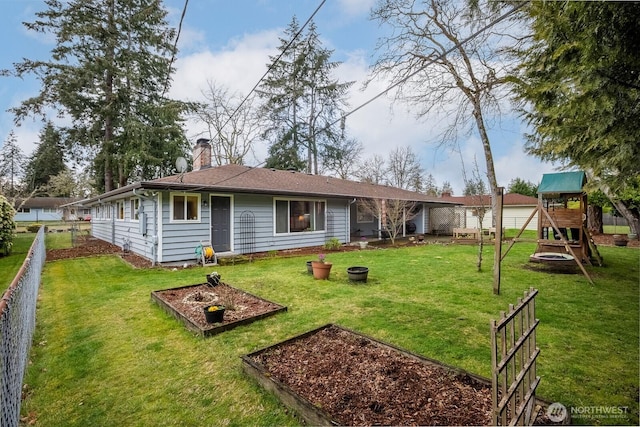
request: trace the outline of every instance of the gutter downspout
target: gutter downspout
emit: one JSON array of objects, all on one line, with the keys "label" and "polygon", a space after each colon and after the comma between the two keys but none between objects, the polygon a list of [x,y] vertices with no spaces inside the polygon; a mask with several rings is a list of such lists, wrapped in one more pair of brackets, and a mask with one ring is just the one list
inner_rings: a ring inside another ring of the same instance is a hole
[{"label": "gutter downspout", "polygon": [[[138,197],[144,200],[151,201],[153,204],[153,212],[154,218],[153,235],[151,236],[152,260],[152,267],[155,267],[157,263],[157,257],[158,235],[158,206],[156,197],[157,193],[152,193],[152,198],[142,193],[138,193],[137,189],[133,189],[133,194]],[[148,241],[148,236],[146,240]]]}]

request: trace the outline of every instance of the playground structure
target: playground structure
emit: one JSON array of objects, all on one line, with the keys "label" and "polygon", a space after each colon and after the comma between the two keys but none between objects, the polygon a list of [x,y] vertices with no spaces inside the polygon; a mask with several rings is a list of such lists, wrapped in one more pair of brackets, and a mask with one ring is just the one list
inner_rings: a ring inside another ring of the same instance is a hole
[{"label": "playground structure", "polygon": [[586,182],[586,177],[583,171],[544,174],[538,189],[538,204],[502,257],[503,259],[520,236],[533,217],[538,213],[537,242],[536,252],[531,256],[530,261],[556,266],[576,263],[588,280],[593,283],[583,264],[602,266],[602,259],[594,242],[586,226],[587,222],[587,196],[583,189]]}]

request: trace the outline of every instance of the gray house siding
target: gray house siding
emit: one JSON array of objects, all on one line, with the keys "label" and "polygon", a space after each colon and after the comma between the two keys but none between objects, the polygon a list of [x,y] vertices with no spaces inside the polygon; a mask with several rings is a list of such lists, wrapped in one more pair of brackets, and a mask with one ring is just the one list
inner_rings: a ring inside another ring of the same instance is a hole
[{"label": "gray house siding", "polygon": [[[120,200],[124,203],[124,218],[118,218],[118,199],[92,208],[92,235],[122,248],[126,246],[133,252],[158,263],[188,262],[196,260],[196,249],[202,241],[212,242],[210,216],[211,197],[231,197],[231,223],[230,230],[231,252],[240,254],[314,246],[321,246],[334,236],[342,243],[350,242],[351,214],[352,207],[350,200],[331,198],[306,198],[272,195],[244,194],[174,193],[179,194],[199,195],[199,220],[189,221],[172,221],[172,192],[162,191],[151,196],[139,198],[138,220],[134,220],[135,214],[131,201],[134,197],[127,197]],[[275,233],[275,199],[295,200],[300,199],[325,202],[325,229],[317,231],[281,233]],[[156,224],[157,216],[161,220]]]},{"label": "gray house siding", "polygon": [[117,219],[116,202],[109,202],[92,208],[91,212],[92,218],[91,226],[93,236],[123,248],[128,245],[130,251],[153,260],[155,251],[155,230],[154,199],[139,199],[138,219],[136,221],[131,203],[132,197],[124,199],[124,219]]},{"label": "gray house siding", "polygon": [[171,192],[163,192],[158,195],[159,199],[158,203],[160,207],[161,217],[159,230],[158,261],[162,263],[172,262],[191,261],[196,259],[196,255],[195,251],[200,242],[210,240],[209,216],[209,209],[203,206],[203,200],[206,200],[208,205],[209,196],[199,193],[186,193],[189,194],[200,194],[201,198],[198,208],[199,210],[199,221],[180,222],[172,222],[170,218],[171,212]]}]

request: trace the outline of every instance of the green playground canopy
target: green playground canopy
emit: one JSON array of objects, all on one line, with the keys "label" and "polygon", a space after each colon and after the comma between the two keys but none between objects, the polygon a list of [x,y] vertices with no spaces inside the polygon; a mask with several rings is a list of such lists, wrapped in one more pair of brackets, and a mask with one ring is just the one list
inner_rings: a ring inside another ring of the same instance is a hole
[{"label": "green playground canopy", "polygon": [[584,171],[576,171],[574,172],[564,172],[560,173],[544,174],[541,182],[538,188],[538,194],[563,193],[582,193],[584,184],[586,183],[586,176]]}]

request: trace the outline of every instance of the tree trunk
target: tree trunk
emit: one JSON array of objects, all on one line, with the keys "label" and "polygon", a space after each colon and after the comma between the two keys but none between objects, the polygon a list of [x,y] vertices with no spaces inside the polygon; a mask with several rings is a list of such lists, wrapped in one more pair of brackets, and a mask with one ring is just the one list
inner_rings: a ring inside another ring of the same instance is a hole
[{"label": "tree trunk", "polygon": [[[617,210],[627,221],[628,225],[630,229],[630,233],[639,234],[640,226],[640,217],[638,217],[638,213],[631,210],[623,203],[615,198],[611,191],[609,187],[601,182],[599,186],[601,190],[609,199],[613,205]],[[589,171],[587,171],[587,175],[590,179],[594,175]]]},{"label": "tree trunk", "polygon": [[489,183],[491,194],[492,220],[492,225],[495,225],[496,221],[496,206],[497,202],[496,197],[498,193],[498,187],[490,142],[483,119],[481,107],[479,103],[481,101],[473,99],[473,113],[484,150],[485,159],[487,171],[487,178]]},{"label": "tree trunk", "polygon": [[[103,143],[103,152],[105,156],[105,169],[104,173],[105,185],[105,192],[113,190],[113,178],[112,161],[113,149],[112,151],[113,137],[112,104],[113,104],[113,76],[112,67],[114,62],[115,52],[115,47],[110,38],[108,42],[109,44],[106,54],[108,67],[105,73],[105,105],[106,105],[104,138]],[[109,1],[109,9],[108,26],[110,34],[115,34],[116,30],[114,22],[115,4],[113,0]]]},{"label": "tree trunk", "polygon": [[603,214],[602,207],[593,205],[588,205],[587,210],[587,227],[588,231],[592,234],[603,234]]},{"label": "tree trunk", "polygon": [[632,211],[632,210],[628,208],[625,204],[619,201],[613,201],[612,199],[612,203],[618,212],[626,219],[630,229],[630,231],[628,232],[638,235],[640,228],[640,218],[636,217]]}]

